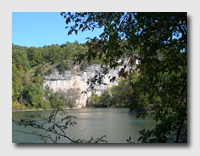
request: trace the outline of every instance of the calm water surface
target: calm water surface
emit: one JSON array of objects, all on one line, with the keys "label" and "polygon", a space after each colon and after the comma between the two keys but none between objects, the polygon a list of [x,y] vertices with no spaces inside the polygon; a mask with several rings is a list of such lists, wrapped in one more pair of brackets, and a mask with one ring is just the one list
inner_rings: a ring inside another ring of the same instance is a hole
[{"label": "calm water surface", "polygon": [[[107,136],[104,139],[108,141],[108,143],[127,143],[126,139],[127,139],[131,136],[132,140],[138,141],[137,140],[139,136],[138,131],[144,129],[151,129],[155,127],[156,123],[151,116],[145,118],[145,120],[141,119],[137,119],[135,114],[129,114],[129,109],[121,108],[86,108],[82,109],[77,109],[67,110],[68,114],[77,117],[75,120],[78,124],[66,130],[66,134],[71,138],[79,139],[83,139],[89,140],[92,136],[95,138],[105,135]],[[12,143],[21,142],[25,142],[42,143],[42,141],[36,136],[19,132],[15,130],[27,132],[32,132],[37,130],[28,127],[26,128],[21,126],[17,126],[13,122],[12,127]],[[32,114],[39,113],[43,116],[48,117],[51,111],[28,111],[24,112],[12,112],[12,119],[20,118],[24,118],[28,117]],[[69,141],[60,139],[60,143],[69,143]],[[44,134],[41,130],[36,131]],[[62,116],[58,116],[59,119]]]}]

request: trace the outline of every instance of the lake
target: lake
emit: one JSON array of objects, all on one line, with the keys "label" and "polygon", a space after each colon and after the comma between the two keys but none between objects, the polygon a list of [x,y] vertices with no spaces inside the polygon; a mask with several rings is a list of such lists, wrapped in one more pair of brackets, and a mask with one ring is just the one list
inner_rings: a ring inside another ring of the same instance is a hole
[{"label": "lake", "polygon": [[[106,134],[105,140],[109,143],[127,143],[126,139],[128,139],[131,135],[131,140],[137,141],[139,135],[138,131],[145,129],[151,129],[155,127],[156,123],[151,116],[146,116],[145,120],[136,118],[136,114],[130,114],[129,109],[123,108],[85,108],[81,109],[73,109],[67,110],[68,114],[77,117],[75,120],[78,124],[66,130],[66,134],[71,138],[80,139],[84,139],[89,140],[92,136],[95,138],[100,137]],[[26,134],[20,132],[16,132],[16,130],[27,132],[31,132],[35,129],[28,127],[25,128],[21,126],[17,126],[14,122],[12,125],[12,142],[15,143],[20,142],[24,142],[43,143],[38,137],[34,135]],[[51,111],[21,111],[17,112],[12,112],[12,119],[22,118],[26,118],[33,114],[38,113],[47,117],[48,117]],[[59,143],[70,143],[67,140],[61,139]],[[44,133],[41,130],[37,130],[37,132]]]}]

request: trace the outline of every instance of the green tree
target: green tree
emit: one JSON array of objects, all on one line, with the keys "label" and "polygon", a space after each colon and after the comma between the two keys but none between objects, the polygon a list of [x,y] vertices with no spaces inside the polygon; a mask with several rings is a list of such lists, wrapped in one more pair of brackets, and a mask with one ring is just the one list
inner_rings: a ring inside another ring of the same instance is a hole
[{"label": "green tree", "polygon": [[28,55],[27,51],[14,49],[12,51],[12,64],[15,64],[17,67],[20,63],[22,65],[24,70],[27,71],[30,69],[30,63],[28,59]]},{"label": "green tree", "polygon": [[42,77],[40,75],[36,75],[38,76],[32,77],[32,81],[33,83],[42,85],[44,81]]},{"label": "green tree", "polygon": [[25,70],[24,72],[23,67],[20,63],[20,65],[18,65],[18,69],[13,63],[12,68],[12,97],[13,101],[18,101],[16,102],[22,103],[23,97],[23,95],[26,77]]},{"label": "green tree", "polygon": [[37,67],[35,70],[34,76],[36,76],[42,73],[42,71],[43,71],[41,67]]},{"label": "green tree", "polygon": [[50,88],[47,84],[44,89],[44,95],[46,99],[49,99],[49,97],[53,92],[52,88],[51,90]]},{"label": "green tree", "polygon": [[71,108],[75,107],[74,106],[74,105],[73,101],[69,102],[71,101],[68,102],[68,98],[67,100],[64,96],[57,92],[52,92],[52,91],[48,89],[48,86],[46,90],[45,88],[45,94],[51,94],[47,96],[50,102],[51,108],[58,108],[56,107],[62,108],[66,108],[64,107],[69,106]]},{"label": "green tree", "polygon": [[93,92],[90,98],[90,104],[87,106],[98,107],[129,107],[129,103],[132,102],[132,96],[129,96],[130,92],[132,88],[129,83],[128,83],[126,79],[122,79],[118,80],[118,85],[110,87],[109,90],[105,90],[100,96],[98,96],[95,94]]},{"label": "green tree", "polygon": [[78,45],[74,44],[68,44],[65,51],[67,52],[65,52],[66,56],[66,59],[71,59],[69,58],[74,57],[76,49],[76,46]]},{"label": "green tree", "polygon": [[105,90],[101,96],[99,97],[99,101],[100,107],[107,107],[111,105],[111,98],[110,94],[108,90]]},{"label": "green tree", "polygon": [[62,73],[66,72],[65,71],[70,69],[68,65],[68,62],[66,62],[62,61],[58,67],[58,71]]},{"label": "green tree", "polygon": [[99,107],[99,105],[100,101],[99,103],[100,99],[93,91],[92,94],[90,98],[89,99],[89,105],[87,106],[92,107]]},{"label": "green tree", "polygon": [[[125,77],[127,79],[131,80],[135,72],[138,71],[140,75],[139,74],[137,85],[132,85],[137,87],[138,91],[142,96],[138,96],[139,100],[146,98],[149,103],[154,103],[155,120],[160,121],[153,130],[144,130],[140,132],[141,136],[139,139],[142,142],[187,142],[187,13],[183,12],[158,13],[154,12],[155,13],[113,12],[84,12],[68,13],[62,12],[61,14],[66,20],[67,25],[74,20],[74,25],[69,27],[68,35],[73,33],[78,34],[79,31],[93,30],[97,28],[103,28],[103,32],[99,36],[99,38],[89,38],[87,43],[88,47],[88,51],[85,55],[89,61],[96,58],[100,59],[109,66],[105,68],[103,74],[107,73],[110,68],[114,68],[120,64],[123,64],[123,60],[124,53],[127,53],[126,58],[129,57],[129,65],[133,65],[136,59],[139,59],[141,63],[137,65],[136,70],[125,70],[125,66],[119,73],[119,76]],[[146,113],[145,107],[141,107],[139,116],[145,117]],[[91,81],[90,84],[97,82],[101,83],[102,82],[97,80],[95,81]],[[138,54],[134,55],[136,50],[138,50]],[[78,57],[78,59],[82,59],[84,57]],[[127,41],[122,44],[123,40]]]},{"label": "green tree", "polygon": [[129,91],[130,93],[131,87],[129,83],[126,79],[122,79],[118,81],[118,85],[117,86],[113,86],[110,90],[111,90],[112,100],[113,98],[112,102],[114,106],[115,105],[119,107],[127,107],[127,98]]},{"label": "green tree", "polygon": [[67,102],[68,107],[72,109],[74,106],[75,108],[75,105],[76,103],[74,98],[70,99],[69,98],[68,104]]},{"label": "green tree", "polygon": [[28,95],[27,94],[29,102],[30,103],[32,107],[36,108],[40,108],[43,102],[43,94],[41,86],[39,84],[29,83],[31,84],[27,87]]},{"label": "green tree", "polygon": [[31,67],[33,67],[41,63],[42,63],[43,59],[41,51],[39,51],[39,49],[35,47],[32,47],[28,49],[28,55],[30,62]]}]

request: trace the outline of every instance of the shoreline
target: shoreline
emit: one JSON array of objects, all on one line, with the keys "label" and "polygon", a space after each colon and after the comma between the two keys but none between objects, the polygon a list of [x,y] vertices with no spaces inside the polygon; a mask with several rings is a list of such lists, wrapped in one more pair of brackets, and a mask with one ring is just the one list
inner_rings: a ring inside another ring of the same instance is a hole
[{"label": "shoreline", "polygon": [[[53,109],[29,109],[25,110],[12,110],[12,112],[16,112],[29,111],[42,111],[55,110]],[[72,109],[70,108],[62,108],[65,110]],[[72,108],[75,109],[82,109],[80,108]]]},{"label": "shoreline", "polygon": [[[12,112],[20,112],[33,111],[46,111],[55,110],[53,109],[29,109],[25,110],[12,110]],[[72,111],[74,109],[78,109],[91,108],[96,108],[94,107],[84,107],[82,108],[73,108],[72,107]],[[134,111],[129,111],[129,114],[137,114],[140,112]],[[155,112],[153,111],[147,111],[147,114],[152,114]],[[63,110],[67,110],[71,109],[71,108],[63,108]],[[111,108],[109,107],[104,107],[107,108]]]},{"label": "shoreline", "polygon": [[[32,111],[44,111],[55,110],[53,109],[29,109],[25,110],[12,110],[12,112],[19,112]],[[82,108],[72,108],[73,111],[73,109],[79,109],[90,108],[94,108],[96,107],[84,107]],[[128,112],[132,114],[137,114],[137,112]],[[62,109],[67,110],[72,109],[70,108],[64,108]],[[109,107],[103,107],[106,109],[107,108],[111,108]],[[101,108],[99,107],[98,107],[97,108]]]}]

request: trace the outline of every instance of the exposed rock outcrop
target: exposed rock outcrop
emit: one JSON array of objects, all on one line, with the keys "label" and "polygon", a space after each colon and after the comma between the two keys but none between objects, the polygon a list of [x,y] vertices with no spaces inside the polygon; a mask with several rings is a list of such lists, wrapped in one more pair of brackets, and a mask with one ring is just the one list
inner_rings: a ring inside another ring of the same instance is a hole
[{"label": "exposed rock outcrop", "polygon": [[[79,66],[73,66],[72,70],[68,71],[66,71],[62,74],[57,71],[58,72],[55,71],[51,74],[47,76],[44,76],[44,81],[43,86],[44,88],[47,84],[54,92],[59,92],[66,96],[68,98],[72,97],[75,99],[77,108],[85,107],[88,99],[91,95],[91,92],[83,93],[81,95],[81,92],[86,91],[88,88],[87,80],[92,78],[97,74],[102,71],[101,65],[92,65],[86,68],[85,71],[80,71],[80,70]],[[103,81],[101,85],[95,86],[94,91],[98,96],[102,94],[104,90],[106,90],[113,86],[113,85],[117,85],[118,73],[121,68],[122,67],[117,67],[117,68],[110,70],[108,74],[103,78]],[[110,76],[111,77],[116,76],[116,78],[114,82],[110,82],[109,77]]]}]

